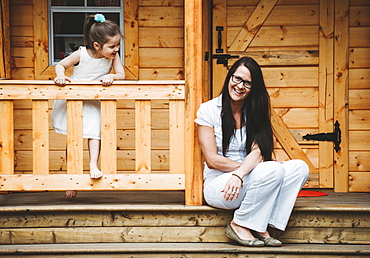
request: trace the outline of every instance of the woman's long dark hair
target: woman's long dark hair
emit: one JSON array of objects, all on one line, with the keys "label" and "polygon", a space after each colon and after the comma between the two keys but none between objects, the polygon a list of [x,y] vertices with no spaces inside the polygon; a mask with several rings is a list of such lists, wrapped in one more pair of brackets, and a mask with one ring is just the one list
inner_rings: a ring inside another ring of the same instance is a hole
[{"label": "woman's long dark hair", "polygon": [[246,149],[246,153],[249,154],[254,143],[256,143],[259,147],[264,161],[272,160],[273,146],[273,133],[271,124],[270,107],[270,99],[267,91],[265,85],[261,69],[257,62],[253,59],[249,57],[242,57],[232,65],[228,73],[225,80],[222,91],[222,113],[221,111],[223,141],[222,145],[223,151],[223,155],[225,155],[229,147],[230,141],[236,131],[236,122],[233,116],[230,103],[229,84],[231,76],[235,73],[236,69],[242,65],[249,69],[252,78],[252,90],[244,101],[241,117],[241,125],[245,124],[247,129]]}]

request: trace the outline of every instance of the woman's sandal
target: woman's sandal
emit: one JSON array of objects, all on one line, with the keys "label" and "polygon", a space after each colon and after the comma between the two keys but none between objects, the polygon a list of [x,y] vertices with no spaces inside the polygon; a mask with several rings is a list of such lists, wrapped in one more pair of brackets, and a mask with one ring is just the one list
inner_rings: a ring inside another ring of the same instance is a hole
[{"label": "woman's sandal", "polygon": [[231,226],[229,223],[226,228],[226,234],[229,238],[234,240],[240,244],[244,246],[256,247],[260,247],[265,245],[263,241],[262,241],[257,238],[250,240],[244,240],[240,238]]}]

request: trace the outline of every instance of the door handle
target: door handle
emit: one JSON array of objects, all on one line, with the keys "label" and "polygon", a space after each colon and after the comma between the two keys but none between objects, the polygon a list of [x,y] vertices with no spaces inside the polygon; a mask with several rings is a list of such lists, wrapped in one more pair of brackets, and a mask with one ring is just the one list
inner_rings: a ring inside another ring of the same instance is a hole
[{"label": "door handle", "polygon": [[223,26],[216,26],[216,30],[218,33],[218,48],[216,49],[216,53],[222,53],[224,52],[222,48],[222,32],[224,28]]}]

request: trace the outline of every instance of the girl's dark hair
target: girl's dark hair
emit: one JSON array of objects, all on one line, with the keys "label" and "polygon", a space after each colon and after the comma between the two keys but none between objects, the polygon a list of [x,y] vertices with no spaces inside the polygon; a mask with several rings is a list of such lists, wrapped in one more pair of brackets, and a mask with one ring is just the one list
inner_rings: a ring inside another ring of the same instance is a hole
[{"label": "girl's dark hair", "polygon": [[102,46],[106,43],[107,43],[110,37],[115,37],[113,36],[119,35],[123,37],[122,33],[119,27],[114,21],[106,20],[103,22],[99,22],[95,21],[95,15],[88,15],[85,20],[83,29],[84,37],[84,43],[86,48],[95,51],[93,44],[95,42],[99,43],[100,46]]},{"label": "girl's dark hair", "polygon": [[221,114],[222,122],[222,130],[223,138],[222,143],[223,153],[224,157],[230,145],[231,136],[233,138],[236,131],[236,123],[233,116],[230,103],[229,84],[231,77],[237,69],[242,65],[249,69],[252,78],[252,90],[244,101],[241,117],[241,125],[245,124],[247,129],[246,145],[245,149],[248,155],[251,151],[252,146],[255,142],[259,147],[264,161],[272,160],[273,146],[273,133],[271,124],[270,105],[270,100],[264,81],[261,69],[257,62],[253,59],[249,57],[242,57],[232,65],[228,73],[225,80],[222,91],[222,110]]}]

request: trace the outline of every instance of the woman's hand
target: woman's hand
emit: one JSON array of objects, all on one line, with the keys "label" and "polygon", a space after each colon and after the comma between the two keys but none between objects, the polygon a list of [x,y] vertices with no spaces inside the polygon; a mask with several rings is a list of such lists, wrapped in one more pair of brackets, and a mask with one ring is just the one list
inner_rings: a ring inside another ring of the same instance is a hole
[{"label": "woman's hand", "polygon": [[58,76],[54,79],[54,83],[59,86],[65,86],[67,81],[70,82],[71,82],[70,78],[66,76]]},{"label": "woman's hand", "polygon": [[227,182],[225,186],[221,191],[222,193],[223,191],[223,198],[227,201],[231,201],[237,199],[239,196],[240,191],[242,184],[240,179],[235,176],[231,176],[231,177]]},{"label": "woman's hand", "polygon": [[108,75],[104,75],[100,81],[101,81],[103,86],[108,86],[112,85],[112,84],[114,80],[113,76],[109,74]]}]

